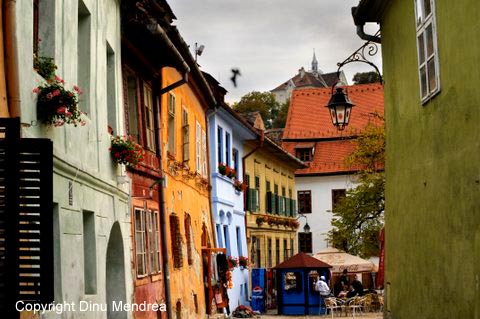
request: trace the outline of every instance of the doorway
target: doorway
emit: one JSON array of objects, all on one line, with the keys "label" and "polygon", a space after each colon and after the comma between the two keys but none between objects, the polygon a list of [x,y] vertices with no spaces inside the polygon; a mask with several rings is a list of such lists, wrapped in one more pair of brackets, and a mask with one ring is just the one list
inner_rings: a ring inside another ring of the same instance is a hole
[{"label": "doorway", "polygon": [[126,293],[124,255],[123,240],[119,223],[115,222],[111,230],[107,247],[106,266],[106,291],[107,313],[107,319],[127,319],[127,312],[123,311],[114,311],[113,304],[119,305],[120,303],[125,306],[126,300]]}]

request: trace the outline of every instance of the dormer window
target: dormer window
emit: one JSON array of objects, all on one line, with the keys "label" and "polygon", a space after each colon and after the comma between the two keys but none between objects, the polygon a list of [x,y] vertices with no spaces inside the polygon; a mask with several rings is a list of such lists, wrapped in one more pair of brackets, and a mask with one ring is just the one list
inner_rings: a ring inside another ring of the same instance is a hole
[{"label": "dormer window", "polygon": [[295,148],[295,155],[298,159],[302,161],[309,162],[313,160],[314,150],[314,143],[299,143]]}]

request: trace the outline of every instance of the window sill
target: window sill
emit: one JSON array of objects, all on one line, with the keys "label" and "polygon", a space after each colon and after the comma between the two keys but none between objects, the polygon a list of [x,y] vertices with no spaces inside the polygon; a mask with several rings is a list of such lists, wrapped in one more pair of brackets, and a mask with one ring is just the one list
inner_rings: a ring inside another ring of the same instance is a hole
[{"label": "window sill", "polygon": [[214,178],[216,177],[223,180],[228,183],[233,185],[234,181],[226,176],[219,173],[214,173],[212,174]]}]

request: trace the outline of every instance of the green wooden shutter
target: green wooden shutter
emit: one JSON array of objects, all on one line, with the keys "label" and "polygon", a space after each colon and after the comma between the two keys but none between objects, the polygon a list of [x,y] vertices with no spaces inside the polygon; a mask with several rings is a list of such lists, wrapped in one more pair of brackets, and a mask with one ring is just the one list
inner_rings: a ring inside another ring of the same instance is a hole
[{"label": "green wooden shutter", "polygon": [[271,192],[267,192],[266,195],[266,209],[268,213],[272,213],[272,194]]}]

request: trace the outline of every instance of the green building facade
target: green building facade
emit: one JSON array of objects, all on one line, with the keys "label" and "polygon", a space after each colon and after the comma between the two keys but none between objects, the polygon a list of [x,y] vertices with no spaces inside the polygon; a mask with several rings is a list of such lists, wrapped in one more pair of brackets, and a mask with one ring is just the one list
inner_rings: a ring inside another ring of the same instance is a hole
[{"label": "green building facade", "polygon": [[452,1],[444,0],[363,0],[352,10],[356,26],[361,28],[365,22],[379,22],[381,27],[381,40],[385,86],[385,104],[387,147],[386,170],[386,268],[385,272],[386,318],[480,318],[480,90],[480,2],[473,0]]}]

